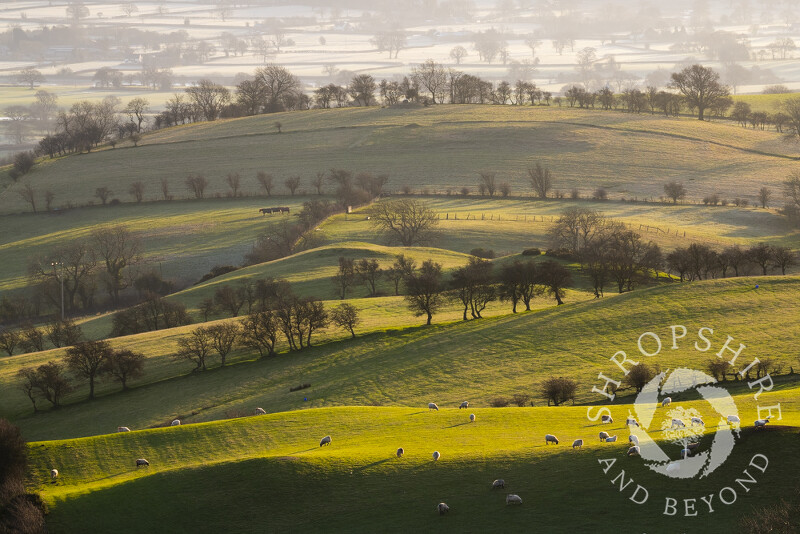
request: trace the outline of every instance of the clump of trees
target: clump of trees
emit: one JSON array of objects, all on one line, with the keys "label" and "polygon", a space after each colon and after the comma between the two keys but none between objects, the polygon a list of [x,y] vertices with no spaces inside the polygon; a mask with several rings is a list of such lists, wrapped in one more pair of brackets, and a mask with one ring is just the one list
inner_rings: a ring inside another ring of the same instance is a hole
[{"label": "clump of trees", "polygon": [[680,247],[666,255],[666,268],[673,274],[678,276],[682,282],[733,276],[747,276],[759,271],[763,276],[778,270],[785,276],[787,269],[797,265],[798,259],[795,253],[787,247],[765,244],[757,244],[747,248],[743,248],[737,245],[727,247],[720,251],[715,250],[710,246],[696,243],[692,243],[687,247]]},{"label": "clump of trees", "polygon": [[577,387],[577,382],[571,379],[563,377],[549,377],[541,384],[541,397],[548,401],[548,406],[552,405],[559,406],[570,399],[574,405],[575,394]]},{"label": "clump of trees", "polygon": [[47,532],[44,516],[45,507],[41,498],[38,494],[26,492],[26,471],[28,460],[27,455],[28,447],[18,427],[13,425],[5,419],[0,419],[0,531],[38,534]]}]

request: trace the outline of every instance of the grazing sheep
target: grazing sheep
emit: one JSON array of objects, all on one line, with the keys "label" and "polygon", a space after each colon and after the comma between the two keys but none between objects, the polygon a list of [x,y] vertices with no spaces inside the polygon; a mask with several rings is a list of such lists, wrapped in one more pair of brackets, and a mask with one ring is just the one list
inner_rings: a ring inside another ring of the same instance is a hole
[{"label": "grazing sheep", "polygon": [[503,488],[505,487],[505,483],[503,479],[497,479],[493,481],[492,485],[492,489],[496,489]]},{"label": "grazing sheep", "polygon": [[681,450],[681,459],[685,459],[692,456],[693,454],[691,449],[685,448]]},{"label": "grazing sheep", "polygon": [[573,442],[572,446],[573,450],[575,448],[582,448],[584,441],[583,443],[583,439],[577,439]]},{"label": "grazing sheep", "polygon": [[254,412],[255,415],[263,415],[267,413],[263,408],[257,407]]},{"label": "grazing sheep", "polygon": [[117,428],[117,432],[130,432],[130,430],[129,428],[124,426],[121,426]]},{"label": "grazing sheep", "polygon": [[403,456],[404,454],[404,449],[401,447],[402,448],[398,448],[396,452],[396,456],[399,458]]},{"label": "grazing sheep", "polygon": [[765,419],[761,419],[754,421],[754,425],[756,429],[764,429],[769,422],[769,418]]},{"label": "grazing sheep", "polygon": [[148,461],[148,460],[141,458],[136,460],[136,466],[137,468],[143,466],[148,466],[150,465]]},{"label": "grazing sheep", "polygon": [[522,503],[522,498],[515,494],[508,494],[506,498],[506,504],[509,505],[521,505]]},{"label": "grazing sheep", "polygon": [[692,417],[691,420],[691,426],[699,425],[701,426],[705,426],[704,421],[699,417]]},{"label": "grazing sheep", "polygon": [[434,451],[432,456],[434,461],[438,461],[441,455],[440,454],[438,451]]},{"label": "grazing sheep", "polygon": [[627,454],[629,456],[640,456],[640,448],[637,444],[636,446],[633,446],[628,449]]},{"label": "grazing sheep", "polygon": [[469,404],[469,402],[468,401],[464,401],[460,404],[459,409],[464,409],[468,408]]},{"label": "grazing sheep", "polygon": [[617,440],[617,436],[616,435],[614,436],[606,437],[605,442],[616,442]]},{"label": "grazing sheep", "polygon": [[662,401],[661,406],[664,407],[669,406],[672,402],[672,401],[671,397],[667,397]]},{"label": "grazing sheep", "polygon": [[181,425],[181,421],[178,419],[176,419],[171,422],[171,426],[179,426]]},{"label": "grazing sheep", "polygon": [[429,410],[434,410],[438,411],[439,409],[437,404],[433,403],[429,403],[428,406]]},{"label": "grazing sheep", "polygon": [[737,426],[741,422],[739,417],[734,415],[729,415],[728,417],[727,415],[727,420],[728,424],[736,424]]},{"label": "grazing sheep", "polygon": [[54,482],[58,477],[59,475],[59,473],[57,469],[51,469],[50,474],[51,474],[51,478]]},{"label": "grazing sheep", "polygon": [[324,446],[325,445],[330,445],[332,440],[332,439],[330,435],[327,435],[320,440],[320,447]]},{"label": "grazing sheep", "polygon": [[476,417],[474,413],[472,414],[470,414],[469,418],[470,422],[475,422],[475,419]]},{"label": "grazing sheep", "polygon": [[685,428],[686,426],[684,422],[680,419],[677,419],[673,418],[672,421],[671,428],[676,428],[674,427],[681,428]]},{"label": "grazing sheep", "polygon": [[600,441],[602,441],[606,440],[609,436],[609,434],[608,433],[603,431],[599,433],[599,437]]},{"label": "grazing sheep", "polygon": [[437,509],[440,515],[443,515],[449,512],[449,506],[445,503],[442,502],[437,505]]},{"label": "grazing sheep", "polygon": [[602,415],[601,420],[602,423],[607,424],[613,423],[613,418],[609,415]]},{"label": "grazing sheep", "polygon": [[629,426],[635,426],[639,427],[639,424],[634,417],[630,416],[629,416],[626,421],[626,425]]},{"label": "grazing sheep", "polygon": [[557,445],[560,441],[554,435],[550,434],[546,434],[545,438],[546,444],[546,445],[552,442],[553,443]]},{"label": "grazing sheep", "polygon": [[629,443],[631,443],[636,446],[640,445],[639,444],[639,440],[637,436],[630,434],[628,440],[629,438]]}]

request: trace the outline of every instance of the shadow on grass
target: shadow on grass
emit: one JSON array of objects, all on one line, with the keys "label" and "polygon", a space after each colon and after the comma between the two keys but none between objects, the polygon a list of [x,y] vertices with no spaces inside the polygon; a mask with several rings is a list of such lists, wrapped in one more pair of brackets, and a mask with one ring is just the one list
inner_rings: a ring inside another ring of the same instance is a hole
[{"label": "shadow on grass", "polygon": [[360,473],[365,471],[370,468],[378,466],[390,461],[391,459],[392,458],[387,458],[385,459],[379,460],[363,466],[354,469],[353,471],[356,472]]},{"label": "shadow on grass", "polygon": [[319,447],[311,447],[311,448],[303,450],[297,451],[290,453],[291,454],[298,454],[312,451],[317,449]]},{"label": "shadow on grass", "polygon": [[452,428],[460,426],[472,424],[472,422],[468,421],[465,422],[457,423],[444,428]]}]

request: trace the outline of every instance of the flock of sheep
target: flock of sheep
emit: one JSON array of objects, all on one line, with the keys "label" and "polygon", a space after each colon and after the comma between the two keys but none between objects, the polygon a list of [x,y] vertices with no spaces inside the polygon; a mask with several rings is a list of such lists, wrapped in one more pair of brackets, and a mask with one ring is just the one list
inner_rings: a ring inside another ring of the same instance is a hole
[{"label": "flock of sheep", "polygon": [[[627,456],[640,456],[639,439],[632,433],[628,439],[630,446],[627,451]],[[685,459],[698,451],[699,443],[695,442],[688,444],[681,452],[681,458]],[[522,505],[521,496],[514,494],[506,494],[506,505]],[[602,430],[598,435],[601,442],[612,443],[617,441],[617,435],[612,436]],[[761,429],[765,428],[771,417],[754,421],[755,429]],[[442,502],[437,505],[438,514],[443,515],[449,513],[449,507],[446,503]],[[492,481],[492,489],[504,489],[506,484],[502,478]],[[552,434],[545,434],[545,444],[559,444],[558,438]],[[686,428],[685,423],[680,419],[672,418],[671,428]],[[319,447],[331,445],[333,439],[329,434],[320,439]],[[727,419],[728,424],[738,426],[741,422],[739,416],[729,415]],[[149,467],[149,461],[143,457],[135,460],[135,467]],[[704,427],[706,423],[699,417],[692,417],[690,422],[691,426],[699,425]],[[626,426],[640,426],[634,417],[629,416],[626,420]],[[59,476],[58,469],[53,468],[50,472],[52,482],[56,483]],[[613,418],[609,415],[602,415],[601,420],[603,424],[613,424]],[[575,439],[572,444],[572,448],[582,448],[584,439]],[[401,447],[396,450],[396,457],[401,458],[405,453],[405,449]],[[662,401],[661,406],[665,407],[671,405],[672,399],[668,397]],[[438,411],[440,407],[435,403],[428,403],[428,409]],[[125,426],[119,426],[116,432],[131,432],[130,428]],[[440,451],[434,451],[432,457],[434,461],[438,461],[441,456]],[[259,407],[255,409],[255,415],[267,414],[265,410]],[[464,401],[459,405],[459,409],[465,409],[469,407],[469,401]],[[178,419],[174,419],[169,426],[180,426],[182,422]],[[475,422],[476,416],[472,412],[469,416],[469,422]]]}]

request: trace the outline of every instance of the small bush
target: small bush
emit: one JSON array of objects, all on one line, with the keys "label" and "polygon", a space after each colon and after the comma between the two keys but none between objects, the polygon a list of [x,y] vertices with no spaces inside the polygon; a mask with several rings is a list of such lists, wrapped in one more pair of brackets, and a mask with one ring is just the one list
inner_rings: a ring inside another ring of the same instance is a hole
[{"label": "small bush", "polygon": [[526,406],[530,402],[531,398],[530,394],[518,393],[512,396],[512,402],[518,406],[518,407],[522,407]]},{"label": "small bush", "polygon": [[481,248],[475,248],[470,251],[470,254],[477,257],[485,259],[495,259],[495,252],[492,250],[488,250]]},{"label": "small bush", "polygon": [[216,266],[214,267],[198,281],[195,285],[199,284],[211,279],[234,271],[239,268],[234,266],[228,265],[224,265],[222,266]]},{"label": "small bush", "polygon": [[537,256],[541,255],[541,251],[539,248],[533,247],[532,248],[528,248],[523,250],[522,253],[523,256]]},{"label": "small bush", "polygon": [[470,189],[467,187],[462,187],[460,191],[461,195],[464,196],[468,196],[470,193]]},{"label": "small bush", "polygon": [[576,256],[568,250],[562,248],[560,249],[549,249],[544,253],[548,256],[567,261],[576,261]]},{"label": "small bush", "polygon": [[489,401],[490,406],[499,408],[500,407],[508,407],[511,401],[508,399],[504,397],[497,397]]},{"label": "small bush", "polygon": [[577,188],[573,188],[570,192],[570,198],[574,200],[580,199],[581,197],[580,192]]},{"label": "small bush", "polygon": [[406,195],[410,195],[412,193],[412,189],[410,185],[403,185],[403,187],[401,189],[402,193]]},{"label": "small bush", "polygon": [[298,391],[304,389],[311,387],[311,383],[305,383],[297,386],[291,387],[290,387],[289,391],[292,392]]},{"label": "small bush", "polygon": [[602,187],[599,188],[594,191],[593,195],[593,199],[598,200],[607,200],[608,196],[608,193],[606,189]]},{"label": "small bush", "polygon": [[108,203],[112,206],[116,206],[120,204],[121,202],[118,198],[114,198]]}]

